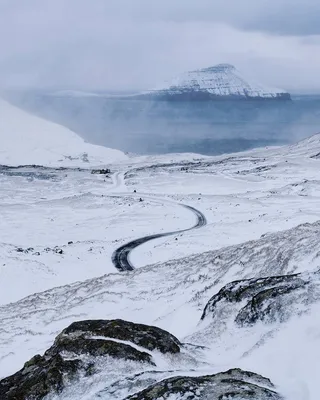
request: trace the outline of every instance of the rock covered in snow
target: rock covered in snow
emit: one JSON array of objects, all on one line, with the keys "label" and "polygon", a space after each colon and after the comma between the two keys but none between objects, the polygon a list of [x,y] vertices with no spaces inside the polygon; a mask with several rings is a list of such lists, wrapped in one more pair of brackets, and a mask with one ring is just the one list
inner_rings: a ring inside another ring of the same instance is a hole
[{"label": "rock covered in snow", "polygon": [[[154,368],[155,364],[150,353],[144,351],[158,350],[163,354],[168,353],[172,355],[180,352],[180,342],[171,334],[159,328],[120,320],[88,320],[73,323],[59,334],[50,348],[45,352],[43,356],[37,355],[24,364],[23,368],[13,375],[0,381],[0,398],[4,400],[23,400],[27,399],[38,400],[55,397],[67,398],[66,391],[77,382],[86,381],[106,368],[106,364],[112,364],[113,373],[119,367],[119,361],[127,363],[128,372],[130,372],[130,363],[136,363]],[[233,369],[213,375],[199,376],[172,376],[173,371],[163,371],[151,369],[119,381],[111,382],[93,398],[124,398],[134,400],[144,400],[171,399],[173,395],[176,400],[215,400],[227,398],[270,400],[279,400],[283,398],[277,393],[273,384],[268,379],[254,373],[237,369]],[[105,359],[104,364],[100,362]]]},{"label": "rock covered in snow", "polygon": [[[226,285],[216,294],[210,299],[206,306],[202,315],[201,320],[213,319],[213,322],[220,319],[226,310],[230,309],[229,317],[240,327],[252,325],[259,321],[269,323],[277,321],[284,322],[297,311],[295,307],[300,306],[299,311],[302,313],[307,310],[307,306],[320,299],[320,271],[310,273],[305,273],[266,277],[257,279],[242,280],[231,282]],[[304,308],[302,304],[306,305]]]},{"label": "rock covered in snow", "polygon": [[290,94],[280,89],[275,89],[267,88],[262,85],[255,83],[250,79],[246,79],[235,67],[229,64],[220,64],[215,66],[188,72],[181,75],[176,78],[171,82],[159,88],[143,93],[141,97],[145,96],[163,100],[214,100],[233,99],[237,100],[244,99],[256,99],[265,100],[269,99],[284,100],[290,100]]},{"label": "rock covered in snow", "polygon": [[169,333],[157,327],[134,323],[118,319],[119,320],[93,320],[74,322],[59,335],[57,339],[58,340],[64,337],[73,336],[81,336],[89,334],[93,336],[101,336],[125,341],[129,341],[150,351],[157,350],[164,354],[167,353],[175,354],[180,352],[180,344],[179,340]]},{"label": "rock covered in snow", "polygon": [[42,355],[37,355],[27,362],[22,369],[13,375],[0,381],[0,399],[5,400],[23,400],[28,399],[39,400],[51,393],[61,393],[67,384],[83,376],[89,376],[99,373],[98,361],[105,358],[109,360],[122,360],[123,362],[145,364],[152,366],[156,365],[149,351],[156,350],[163,354],[167,353],[174,354],[180,352],[180,341],[169,333],[159,328],[120,320],[88,320],[73,323],[59,334],[56,338],[53,345]]},{"label": "rock covered in snow", "polygon": [[274,386],[269,380],[259,375],[239,369],[233,369],[213,375],[194,377],[180,376],[166,379],[155,384],[138,393],[127,398],[126,400],[163,400],[167,399],[184,400],[209,400],[238,399],[244,400],[248,399],[263,400],[279,400],[283,398],[274,391]]}]

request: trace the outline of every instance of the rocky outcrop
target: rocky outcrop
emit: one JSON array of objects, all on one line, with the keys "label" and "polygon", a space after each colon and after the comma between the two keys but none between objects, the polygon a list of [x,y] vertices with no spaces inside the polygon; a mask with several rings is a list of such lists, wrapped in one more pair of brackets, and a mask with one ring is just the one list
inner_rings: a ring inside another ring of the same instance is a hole
[{"label": "rocky outcrop", "polygon": [[116,320],[92,320],[75,322],[67,328],[57,337],[57,341],[61,340],[65,337],[79,337],[90,334],[92,336],[100,336],[117,339],[124,341],[129,341],[150,351],[157,350],[163,353],[170,353],[174,354],[180,352],[180,344],[179,340],[169,333],[159,328],[142,324],[138,324],[118,319]]},{"label": "rocky outcrop", "polygon": [[[66,381],[73,379],[79,372],[84,367],[80,360],[65,360],[61,355],[57,354],[51,357],[37,355],[27,362],[21,370],[15,374],[7,378],[0,381],[0,398],[3,400],[24,400],[28,399],[33,400],[43,399],[47,395],[52,392],[59,393],[63,390]],[[90,371],[90,365],[86,365],[84,370]]]},{"label": "rocky outcrop", "polygon": [[[213,375],[193,377],[185,376],[175,376],[175,371],[156,370],[151,351],[158,351],[164,354],[169,354],[171,362],[174,354],[180,353],[180,341],[169,333],[156,327],[124,321],[119,320],[91,320],[75,322],[61,332],[56,338],[53,344],[43,355],[37,355],[27,362],[22,369],[15,374],[0,381],[0,400],[40,400],[57,395],[62,398],[75,391],[93,382],[91,376],[97,374],[98,381],[105,381],[105,388],[97,392],[97,398],[106,398],[140,400],[162,400],[174,398],[176,400],[216,400],[231,399],[280,400],[281,396],[275,390],[274,386],[268,379],[253,373],[235,369]],[[117,381],[118,373],[118,368],[121,379]],[[130,376],[132,371],[139,372]],[[79,399],[82,398],[79,391]]]},{"label": "rocky outcrop", "polygon": [[213,375],[196,377],[175,377],[164,380],[153,385],[138,393],[128,397],[126,400],[164,400],[168,399],[183,400],[216,400],[239,399],[243,400],[247,399],[256,400],[280,400],[283,398],[276,392],[272,383],[267,379],[259,375],[237,369],[231,370]]},{"label": "rocky outcrop", "polygon": [[108,169],[95,169],[91,170],[91,174],[109,175],[111,172],[111,170],[107,168]]},{"label": "rocky outcrop", "polygon": [[42,399],[49,393],[60,393],[67,383],[81,376],[96,374],[95,360],[102,357],[109,357],[130,362],[143,363],[151,366],[155,366],[152,356],[148,351],[157,350],[161,352],[174,354],[180,352],[180,342],[174,336],[159,328],[120,320],[87,320],[73,323],[59,334],[50,348],[45,352],[43,356],[37,355],[27,362],[22,369],[15,374],[0,381],[0,400],[35,400]]},{"label": "rocky outcrop", "polygon": [[201,321],[210,317],[214,319],[219,318],[220,314],[232,305],[233,306],[229,315],[233,314],[234,322],[240,326],[246,326],[251,325],[259,321],[270,322],[286,320],[290,315],[290,311],[295,304],[307,304],[320,297],[320,272],[306,274],[296,274],[245,280],[235,281],[226,285],[215,295],[210,299],[206,306],[202,315]]}]

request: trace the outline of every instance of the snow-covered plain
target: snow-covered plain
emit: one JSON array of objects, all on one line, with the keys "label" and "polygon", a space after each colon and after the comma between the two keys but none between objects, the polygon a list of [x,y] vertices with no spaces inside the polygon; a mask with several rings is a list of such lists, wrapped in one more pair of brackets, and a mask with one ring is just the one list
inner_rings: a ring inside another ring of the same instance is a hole
[{"label": "snow-covered plain", "polygon": [[[158,363],[159,380],[173,375],[204,375],[239,367],[268,377],[288,400],[318,400],[318,373],[320,366],[320,280],[315,272],[320,268],[320,182],[319,173],[320,134],[290,147],[264,149],[218,157],[203,157],[191,154],[127,158],[108,149],[93,153],[94,166],[99,161],[113,170],[110,177],[90,173],[90,166],[78,159],[61,170],[49,147],[39,159],[37,152],[29,153],[25,159],[21,153],[10,154],[15,145],[10,144],[1,159],[2,165],[45,164],[46,168],[34,167],[0,168],[0,237],[0,378],[19,370],[25,361],[51,346],[55,336],[73,321],[88,319],[111,319],[118,318],[159,326],[175,335],[183,342],[205,346],[204,350],[187,346],[178,358],[161,358]],[[231,281],[299,273],[308,284],[281,304],[279,314],[273,320],[265,320],[246,326],[235,323],[243,303],[223,303],[218,314],[201,319],[206,303]],[[59,399],[110,399],[110,384],[138,372],[148,371],[148,367],[114,365],[110,360],[103,374],[80,382],[75,388],[69,388]],[[131,259],[137,270],[119,274],[112,264],[111,255],[116,248],[129,241],[149,234],[188,228],[194,224],[195,216],[179,204],[188,204],[205,213],[208,224],[202,228],[149,242],[132,251]],[[88,152],[91,146],[78,139],[81,147],[72,146],[73,154]],[[33,125],[24,125],[24,132],[32,132],[32,137],[38,138],[39,132],[31,116]],[[9,140],[5,130],[13,125],[7,121],[0,128],[0,137]],[[111,397],[120,400],[130,394],[126,388]],[[117,156],[111,163],[110,154]],[[63,135],[59,144],[63,147]]]}]

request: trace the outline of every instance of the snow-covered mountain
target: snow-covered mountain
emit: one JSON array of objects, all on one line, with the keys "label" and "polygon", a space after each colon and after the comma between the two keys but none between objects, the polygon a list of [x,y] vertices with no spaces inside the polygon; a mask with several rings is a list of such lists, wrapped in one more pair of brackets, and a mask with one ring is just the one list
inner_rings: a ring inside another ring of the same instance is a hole
[{"label": "snow-covered mountain", "polygon": [[147,96],[161,99],[172,100],[204,100],[239,99],[267,99],[290,100],[290,94],[280,89],[274,89],[265,87],[246,78],[233,66],[229,64],[220,64],[215,66],[198,70],[187,72],[177,77],[170,82],[153,90],[143,93],[143,96]]},{"label": "snow-covered mountain", "polygon": [[125,154],[120,151],[90,144],[87,143],[75,133],[68,129],[59,125],[42,119],[32,115],[0,99],[0,164],[9,165],[30,165],[34,164],[48,166],[80,166],[84,167],[89,166],[107,164],[127,159]]}]

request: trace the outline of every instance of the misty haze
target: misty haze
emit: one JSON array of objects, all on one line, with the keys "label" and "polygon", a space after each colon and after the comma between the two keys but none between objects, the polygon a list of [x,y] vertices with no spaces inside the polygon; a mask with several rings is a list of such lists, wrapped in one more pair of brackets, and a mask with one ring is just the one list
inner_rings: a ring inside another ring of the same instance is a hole
[{"label": "misty haze", "polygon": [[292,101],[266,101],[254,100],[238,101],[234,100],[214,101],[160,101],[149,99],[125,99],[123,93],[106,93],[58,92],[37,91],[19,92],[15,91],[7,93],[7,97],[15,104],[35,114],[66,126],[78,133],[88,142],[115,148],[127,152],[141,154],[151,154],[177,152],[189,152],[211,155],[241,151],[256,147],[293,143],[318,132],[320,124],[320,95],[292,95]]}]

